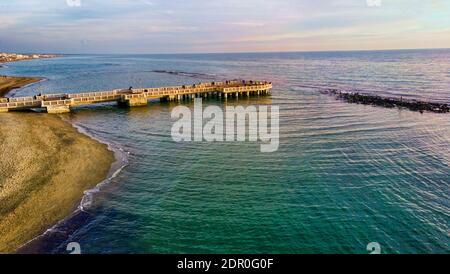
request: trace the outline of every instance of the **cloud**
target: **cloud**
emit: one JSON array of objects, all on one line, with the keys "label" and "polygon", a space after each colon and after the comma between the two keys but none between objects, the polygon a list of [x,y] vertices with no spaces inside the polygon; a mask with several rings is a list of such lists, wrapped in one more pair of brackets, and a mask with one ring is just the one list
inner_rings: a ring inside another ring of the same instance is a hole
[{"label": "cloud", "polygon": [[0,50],[79,52],[198,52],[231,51],[304,50],[385,48],[389,46],[404,47],[432,46],[431,41],[435,42],[437,47],[450,47],[450,42],[444,37],[436,37],[440,35],[445,35],[450,24],[450,5],[448,1],[431,0],[427,1],[411,0],[383,1],[380,7],[374,8],[367,5],[366,0],[326,0],[318,1],[296,0],[234,0],[222,1],[192,0],[188,1],[176,0],[169,1],[157,0],[81,0],[81,7],[71,7],[66,4],[66,0],[16,0],[0,5],[2,12],[0,19]]}]

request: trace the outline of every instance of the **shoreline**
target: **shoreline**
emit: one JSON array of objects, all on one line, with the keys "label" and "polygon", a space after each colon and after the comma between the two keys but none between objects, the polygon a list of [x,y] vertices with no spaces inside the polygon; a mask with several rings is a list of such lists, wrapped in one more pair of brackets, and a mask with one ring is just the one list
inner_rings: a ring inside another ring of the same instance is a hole
[{"label": "shoreline", "polygon": [[91,190],[108,177],[112,168],[112,164],[116,162],[114,153],[108,149],[107,145],[102,144],[88,136],[80,133],[75,127],[58,117],[45,114],[27,113],[5,113],[0,115],[0,133],[3,141],[0,145],[0,201],[2,205],[0,212],[0,253],[11,253],[38,236],[43,234],[50,228],[77,210],[87,190]]},{"label": "shoreline", "polygon": [[[13,90],[22,88],[29,85],[39,82],[45,79],[41,77],[32,77],[16,76],[0,75],[0,98],[4,97]],[[51,54],[21,54],[9,53],[11,54],[4,53],[0,53],[0,68],[6,67],[4,64],[13,62],[26,61],[37,60],[42,59],[57,58],[63,55]]]},{"label": "shoreline", "polygon": [[92,204],[92,195],[100,191],[102,187],[106,185],[120,173],[128,164],[128,153],[123,148],[116,144],[99,138],[80,125],[72,123],[65,119],[61,119],[70,125],[78,131],[78,133],[88,137],[96,141],[101,144],[106,145],[108,150],[114,154],[114,160],[111,164],[107,175],[105,179],[97,184],[93,188],[85,190],[84,194],[82,198],[78,207],[82,211],[89,208]]},{"label": "shoreline", "polygon": [[[0,118],[0,183],[0,232],[0,253],[11,253],[23,251],[27,252],[26,247],[45,235],[55,227],[69,220],[87,207],[87,200],[92,200],[92,195],[117,175],[126,165],[127,161],[113,145],[102,141],[61,117],[40,113],[1,113]],[[32,77],[0,76],[5,79],[1,90],[0,96],[4,96],[13,90],[44,80],[46,78]]]},{"label": "shoreline", "polygon": [[91,208],[94,195],[102,190],[100,189],[110,183],[128,164],[128,153],[119,146],[110,142],[105,141],[90,133],[80,125],[74,124],[65,119],[60,119],[74,128],[81,134],[87,136],[101,144],[106,145],[109,151],[111,151],[114,155],[114,162],[112,162],[106,178],[95,185],[91,188],[84,190],[83,194],[77,207],[70,215],[68,215],[50,227],[42,233],[18,247],[14,252],[17,254],[37,254],[48,253],[49,250],[52,250],[59,246],[68,239],[73,232],[88,221],[91,216],[89,209]]},{"label": "shoreline", "polygon": [[0,98],[5,96],[12,91],[16,89],[19,89],[24,87],[41,81],[45,79],[46,78],[38,77],[28,77],[10,76],[6,76],[0,75]]}]

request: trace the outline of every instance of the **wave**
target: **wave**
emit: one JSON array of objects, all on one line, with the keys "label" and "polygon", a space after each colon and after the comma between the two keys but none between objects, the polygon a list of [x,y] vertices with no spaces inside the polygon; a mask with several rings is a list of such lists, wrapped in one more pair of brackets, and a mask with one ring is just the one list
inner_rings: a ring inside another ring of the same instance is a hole
[{"label": "wave", "polygon": [[108,149],[113,152],[116,160],[112,165],[106,179],[97,184],[94,188],[85,191],[82,199],[78,207],[79,210],[83,211],[88,208],[92,205],[93,197],[94,194],[100,191],[102,187],[109,183],[113,179],[128,165],[128,157],[129,153],[124,150],[123,148],[116,144],[111,142],[108,142],[97,137],[87,128],[79,124],[71,124],[82,134],[84,134],[97,141],[100,143],[107,145]]},{"label": "wave", "polygon": [[[17,93],[19,93],[24,89],[33,85],[44,82],[50,80],[47,78],[43,77],[39,77],[40,79],[38,81],[24,85],[19,88],[16,88],[8,92],[7,95],[9,97],[16,97]],[[20,95],[19,96],[20,98]]]}]

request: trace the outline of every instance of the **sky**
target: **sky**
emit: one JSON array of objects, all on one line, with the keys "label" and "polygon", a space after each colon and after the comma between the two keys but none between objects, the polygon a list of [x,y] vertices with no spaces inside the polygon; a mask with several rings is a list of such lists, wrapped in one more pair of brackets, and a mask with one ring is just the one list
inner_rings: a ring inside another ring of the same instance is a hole
[{"label": "sky", "polygon": [[450,48],[450,0],[267,0],[13,0],[0,0],[0,52],[94,53],[188,53],[298,51],[361,50],[427,48]]}]

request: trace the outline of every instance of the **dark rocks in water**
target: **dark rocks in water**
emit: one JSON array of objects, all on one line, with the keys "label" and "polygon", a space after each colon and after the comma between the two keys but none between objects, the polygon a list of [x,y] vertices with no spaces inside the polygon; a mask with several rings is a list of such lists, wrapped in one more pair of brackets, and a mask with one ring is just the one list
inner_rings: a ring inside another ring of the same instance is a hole
[{"label": "dark rocks in water", "polygon": [[215,77],[216,76],[202,73],[189,72],[179,71],[177,71],[159,70],[153,70],[150,72],[156,73],[160,73],[173,75],[189,77],[207,79],[215,79]]},{"label": "dark rocks in water", "polygon": [[333,95],[340,99],[350,103],[357,103],[369,105],[383,106],[384,107],[391,108],[395,107],[406,108],[413,111],[418,111],[422,113],[425,111],[439,113],[450,113],[450,105],[443,103],[437,103],[414,100],[406,100],[402,98],[394,98],[384,97],[373,95],[361,94],[357,92],[356,93],[348,92],[343,92],[339,90],[335,89],[326,89],[321,91],[321,93]]}]

